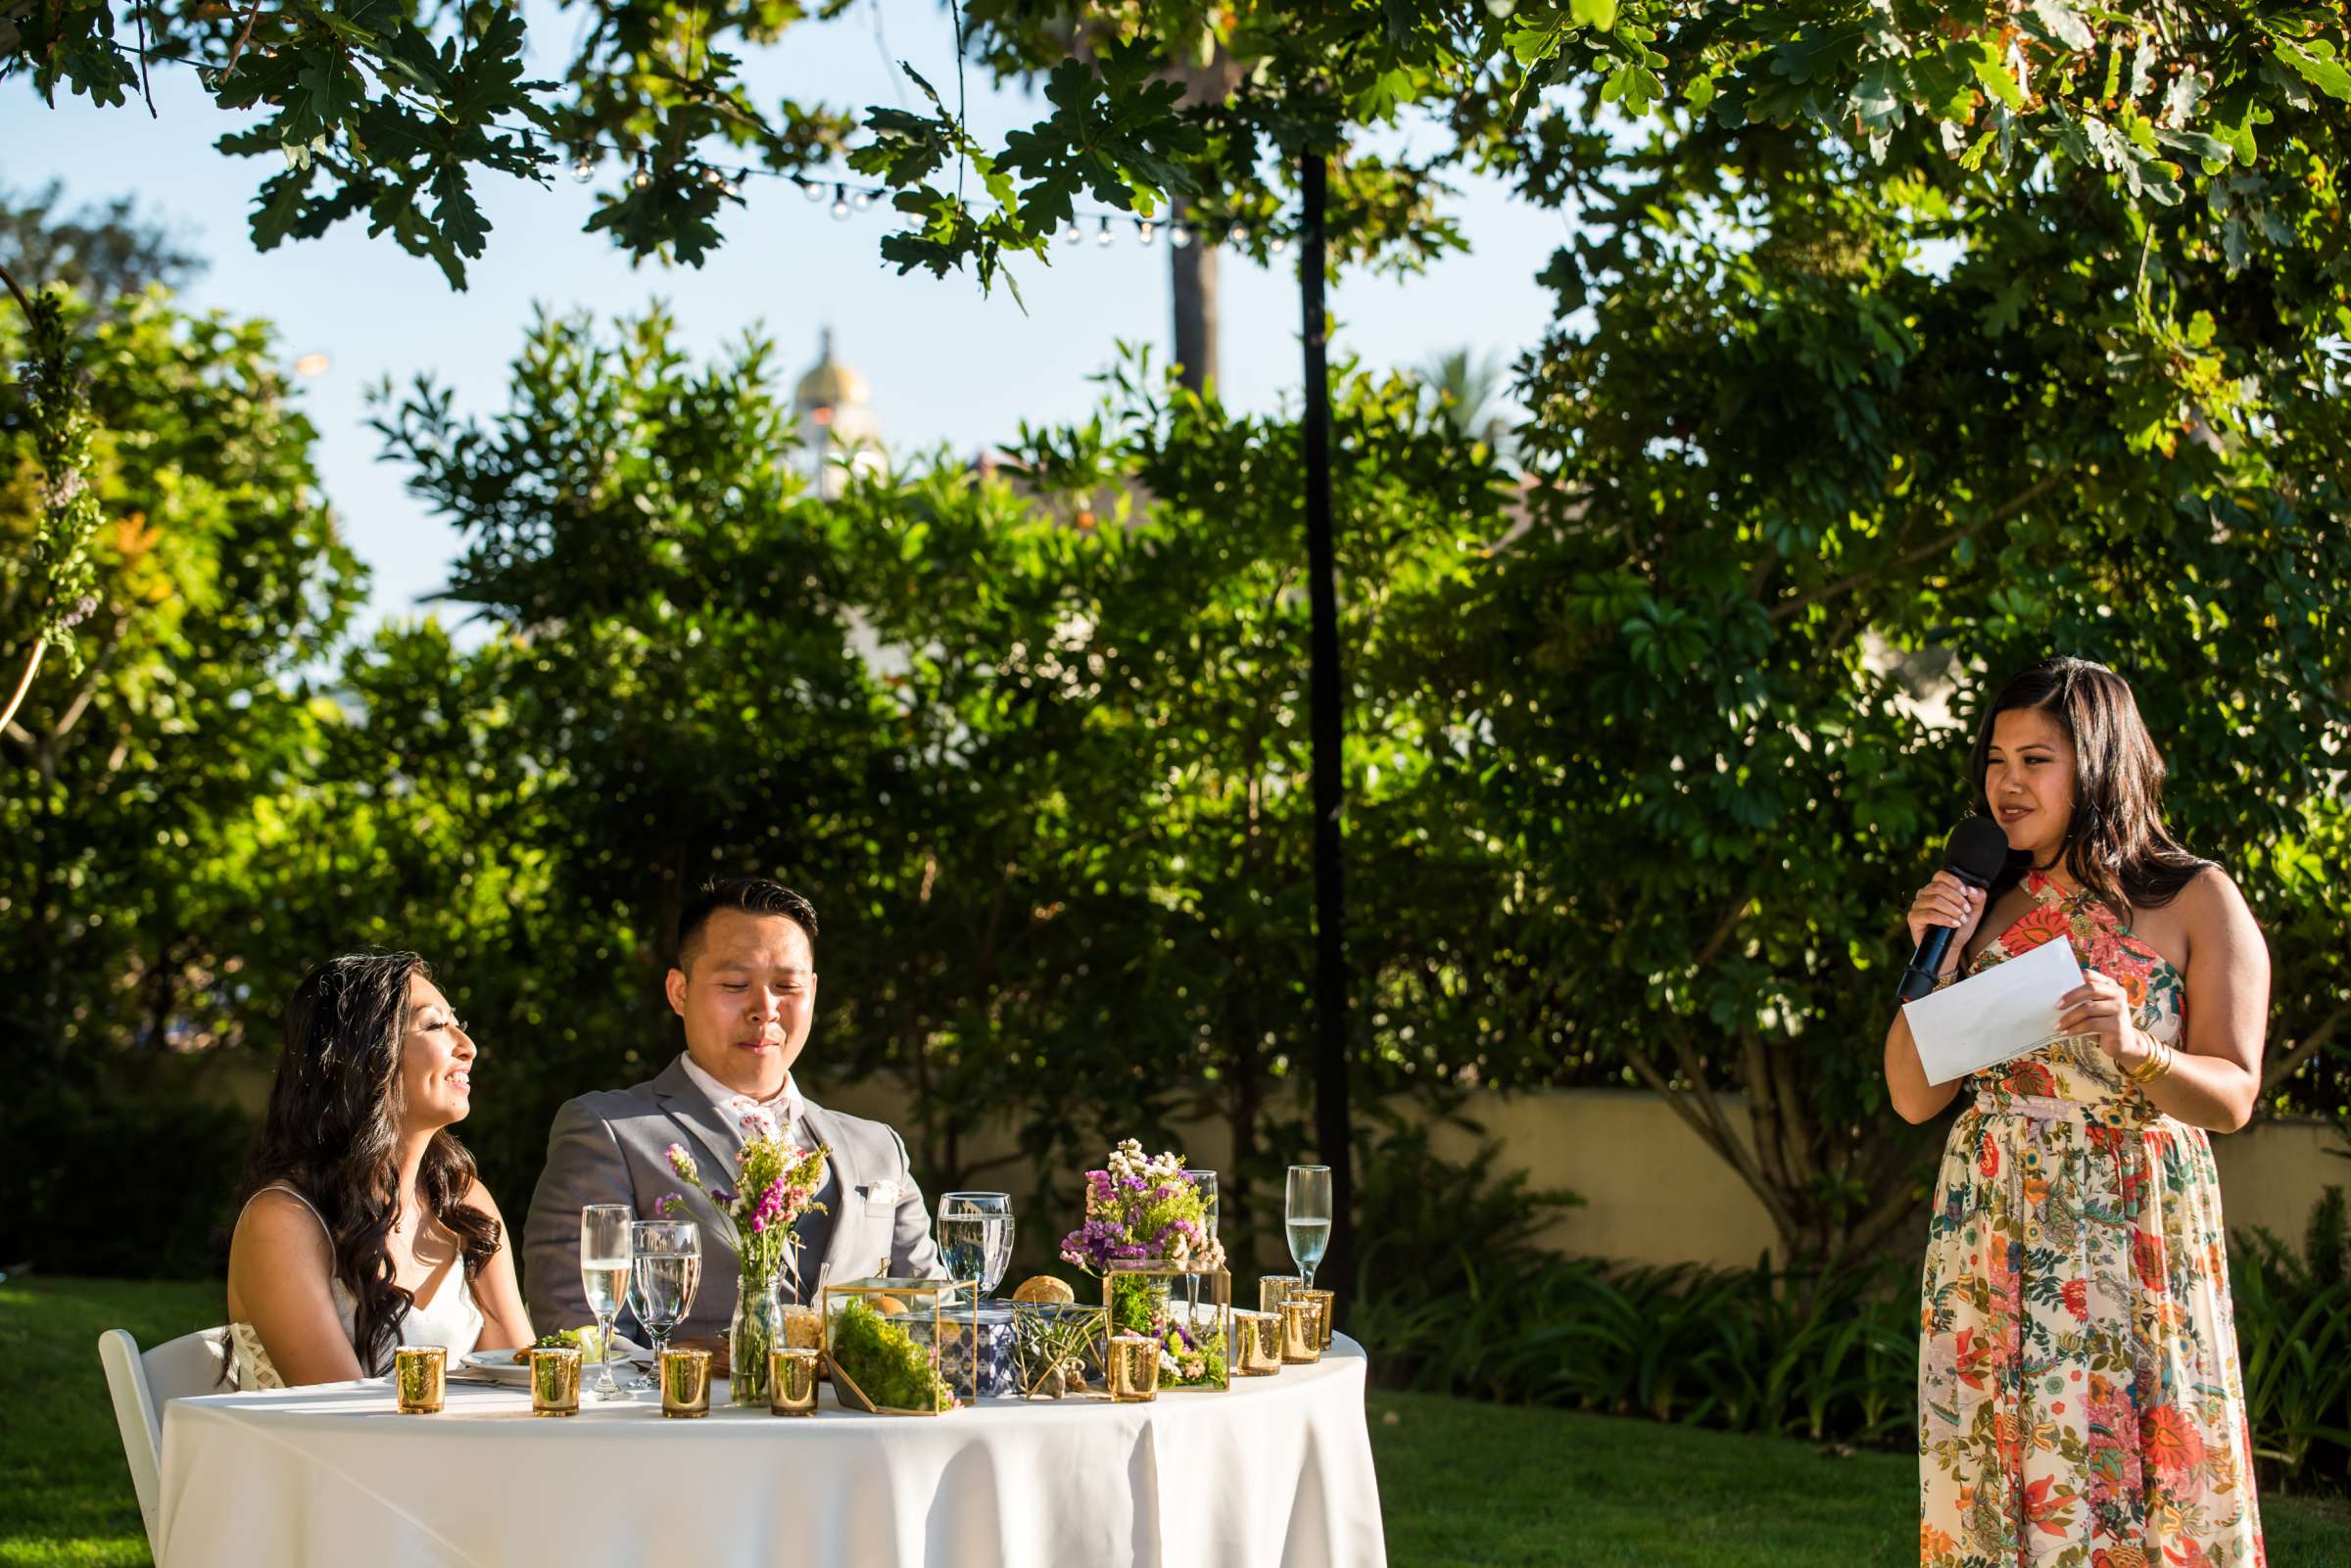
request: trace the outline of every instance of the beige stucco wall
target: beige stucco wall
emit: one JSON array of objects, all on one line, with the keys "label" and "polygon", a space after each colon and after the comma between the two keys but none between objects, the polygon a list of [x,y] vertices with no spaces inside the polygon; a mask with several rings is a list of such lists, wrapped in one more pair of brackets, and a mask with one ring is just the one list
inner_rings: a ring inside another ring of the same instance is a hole
[{"label": "beige stucco wall", "polygon": [[[1729,1167],[1713,1156],[1662,1099],[1641,1090],[1570,1090],[1472,1094],[1463,1113],[1504,1145],[1503,1164],[1526,1169],[1535,1188],[1568,1188],[1587,1202],[1560,1214],[1545,1239],[1562,1252],[1659,1263],[1693,1260],[1719,1266],[1751,1265],[1775,1236],[1761,1205]],[[2351,1161],[2328,1153],[2342,1144],[2325,1121],[2265,1119],[2242,1133],[2214,1136],[2227,1220],[2231,1227],[2265,1226],[2297,1247],[2312,1206],[2328,1183],[2351,1187]],[[819,1102],[911,1130],[906,1088],[886,1076],[839,1086],[822,1079],[822,1062],[811,1060],[800,1076]],[[1075,1168],[1056,1179],[1050,1206],[1032,1204],[1026,1160],[990,1169],[984,1180],[1015,1190],[1026,1221],[1066,1229],[1078,1222],[1079,1175]],[[1196,1166],[1222,1167],[1230,1143],[1221,1122],[1176,1128],[1177,1143]],[[962,1130],[966,1158],[979,1160],[1019,1148],[1009,1119],[984,1117]],[[1446,1123],[1432,1132],[1432,1148],[1456,1162],[1473,1153],[1478,1137]],[[266,1075],[259,1075],[235,1097],[256,1111],[266,1092]],[[1726,1095],[1722,1103],[1743,1135],[1747,1127],[1744,1096]],[[529,1195],[502,1195],[510,1212]],[[1399,1099],[1397,1108],[1415,1115],[1415,1102]]]},{"label": "beige stucco wall", "polygon": [[[1565,1212],[1551,1229],[1549,1241],[1562,1251],[1655,1262],[1693,1260],[1718,1265],[1751,1264],[1775,1234],[1760,1202],[1658,1096],[1636,1091],[1561,1090],[1476,1097],[1468,1113],[1504,1144],[1508,1162],[1526,1167],[1535,1185],[1565,1187],[1586,1197],[1586,1207]],[[2228,1222],[2236,1227],[2266,1226],[2297,1245],[2312,1206],[2328,1183],[2351,1186],[2351,1160],[2330,1157],[2326,1150],[2340,1146],[2327,1122],[2268,1119],[2241,1133],[2213,1137]],[[1470,1134],[1441,1127],[1431,1144],[1450,1158],[1463,1158],[1475,1144]],[[1744,1096],[1724,1096],[1725,1109],[1744,1137],[1748,1131]]]},{"label": "beige stucco wall", "polygon": [[[1545,1239],[1563,1252],[1656,1263],[1696,1261],[1718,1266],[1751,1265],[1776,1237],[1763,1208],[1731,1168],[1714,1156],[1662,1099],[1645,1091],[1573,1090],[1473,1094],[1463,1113],[1503,1145],[1502,1165],[1525,1168],[1536,1188],[1564,1188],[1582,1195],[1585,1205],[1562,1212]],[[2297,1246],[2311,1207],[2327,1183],[2351,1186],[2351,1161],[2327,1154],[2340,1143],[2323,1121],[2267,1120],[2244,1132],[2214,1138],[2228,1222],[2235,1227],[2266,1226]],[[884,1079],[837,1090],[809,1087],[824,1104],[904,1124],[904,1091]],[[1222,1126],[1178,1129],[1182,1147],[1194,1164],[1216,1168],[1230,1148]],[[984,1123],[964,1129],[964,1147],[973,1159],[1016,1148],[1008,1125]],[[1432,1132],[1431,1145],[1445,1159],[1463,1160],[1477,1147],[1478,1135],[1447,1123]],[[1057,1184],[1067,1201],[1039,1222],[1064,1227],[1075,1223],[1080,1178],[1072,1170]],[[1722,1103],[1744,1136],[1747,1114],[1743,1096],[1730,1095]],[[1021,1188],[1029,1181],[1025,1163],[990,1174]]]}]

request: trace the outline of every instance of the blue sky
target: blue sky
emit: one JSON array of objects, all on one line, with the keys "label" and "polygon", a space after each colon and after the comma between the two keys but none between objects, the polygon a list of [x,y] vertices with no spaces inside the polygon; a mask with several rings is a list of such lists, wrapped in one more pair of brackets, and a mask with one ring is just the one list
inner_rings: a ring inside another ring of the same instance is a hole
[{"label": "blue sky", "polygon": [[[506,366],[535,304],[612,316],[666,301],[692,346],[710,351],[756,325],[778,340],[791,375],[814,360],[820,327],[832,325],[840,357],[867,376],[884,436],[893,448],[982,451],[1030,423],[1080,417],[1099,397],[1089,378],[1114,360],[1119,341],[1149,343],[1164,361],[1171,327],[1166,245],[1056,246],[1050,268],[1024,261],[1018,274],[1027,313],[1002,290],[984,298],[969,276],[896,275],[877,254],[888,217],[881,208],[838,221],[784,181],[756,180],[722,221],[727,244],[701,267],[633,266],[601,237],[583,233],[595,187],[492,178],[482,192],[495,231],[463,293],[451,292],[437,267],[348,222],[325,237],[257,254],[245,228],[249,201],[270,163],[220,156],[211,143],[245,120],[213,109],[184,67],[156,67],[157,120],[141,107],[100,111],[77,99],[47,109],[21,79],[0,87],[0,182],[20,190],[64,178],[69,206],[132,193],[211,262],[188,303],[277,322],[286,359],[322,353],[330,368],[300,383],[307,410],[319,428],[322,478],[349,539],[375,573],[371,616],[405,614],[443,582],[458,538],[408,497],[365,423],[364,389],[428,371],[455,391],[459,406],[488,412],[503,403]],[[1551,297],[1532,280],[1568,232],[1565,217],[1511,201],[1499,185],[1465,179],[1453,208],[1474,249],[1412,279],[1348,278],[1333,292],[1334,351],[1377,367],[1419,365],[1448,348],[1513,356],[1548,326]],[[857,107],[905,96],[877,36],[936,83],[952,80],[952,44],[944,10],[922,0],[864,0],[835,24],[799,25],[747,68],[755,95]],[[1296,399],[1300,380],[1295,275],[1257,268],[1228,252],[1223,264],[1221,383],[1228,404],[1263,410]],[[992,92],[973,76],[973,120],[984,136],[1034,118],[1020,91]],[[577,24],[542,7],[534,29],[543,49],[567,47]]]}]

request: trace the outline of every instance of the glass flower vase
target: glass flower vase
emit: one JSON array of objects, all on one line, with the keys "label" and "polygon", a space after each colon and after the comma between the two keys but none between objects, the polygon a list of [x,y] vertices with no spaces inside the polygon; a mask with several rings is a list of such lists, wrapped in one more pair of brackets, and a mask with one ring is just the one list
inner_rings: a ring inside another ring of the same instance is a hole
[{"label": "glass flower vase", "polygon": [[739,1278],[737,1299],[729,1330],[728,1344],[730,1364],[729,1395],[735,1404],[764,1403],[769,1398],[769,1351],[784,1344],[780,1274],[761,1280]]},{"label": "glass flower vase", "polygon": [[1165,1274],[1113,1274],[1111,1284],[1109,1332],[1146,1335],[1156,1340],[1166,1338],[1172,1315],[1172,1278]]}]

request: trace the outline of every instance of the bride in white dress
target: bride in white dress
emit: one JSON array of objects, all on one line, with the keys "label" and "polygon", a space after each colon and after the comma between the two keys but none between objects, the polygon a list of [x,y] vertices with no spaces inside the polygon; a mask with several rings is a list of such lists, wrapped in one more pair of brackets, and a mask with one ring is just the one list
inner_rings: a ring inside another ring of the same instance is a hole
[{"label": "bride in white dress", "polygon": [[388,1372],[395,1345],[443,1345],[452,1354],[528,1344],[529,1331],[503,1218],[451,1127],[470,1110],[471,1072],[480,1053],[418,957],[405,953],[333,959],[305,977],[287,1011],[284,1046],[247,1199],[232,1239],[226,1291],[236,1386],[251,1389],[349,1380]]}]

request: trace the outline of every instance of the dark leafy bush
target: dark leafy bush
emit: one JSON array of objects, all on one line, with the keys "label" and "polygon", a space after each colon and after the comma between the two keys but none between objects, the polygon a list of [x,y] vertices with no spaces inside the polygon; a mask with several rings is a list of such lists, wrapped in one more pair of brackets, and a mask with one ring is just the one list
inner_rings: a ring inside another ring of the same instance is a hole
[{"label": "dark leafy bush", "polygon": [[[1392,1125],[1366,1146],[1362,1265],[1347,1325],[1371,1353],[1376,1376],[1394,1386],[1517,1402],[1555,1404],[1825,1442],[1906,1447],[1914,1430],[1918,1342],[1915,1259],[1890,1257],[1873,1267],[1827,1280],[1775,1271],[1766,1259],[1751,1269],[1640,1266],[1551,1253],[1534,1240],[1566,1194],[1528,1192],[1523,1172],[1496,1172],[1501,1147],[1490,1142],[1465,1165],[1436,1159],[1423,1132]],[[2335,1488],[2351,1478],[2351,1205],[2331,1187],[2314,1211],[2299,1252],[2263,1230],[2237,1232],[2231,1251],[2235,1322],[2257,1457],[2267,1486]]]},{"label": "dark leafy bush", "polygon": [[2231,1251],[2232,1301],[2256,1458],[2269,1485],[2338,1487],[2351,1478],[2351,1216],[2342,1187],[2329,1186],[2312,1211],[2299,1256],[2264,1226],[2235,1232]]},{"label": "dark leafy bush", "polygon": [[0,1144],[7,1152],[8,1190],[0,1205],[0,1268],[26,1262],[52,1272],[159,1278],[224,1277],[228,1224],[253,1132],[251,1120],[234,1110],[137,1085],[101,1083],[69,1070],[26,1084],[0,1104]]}]

